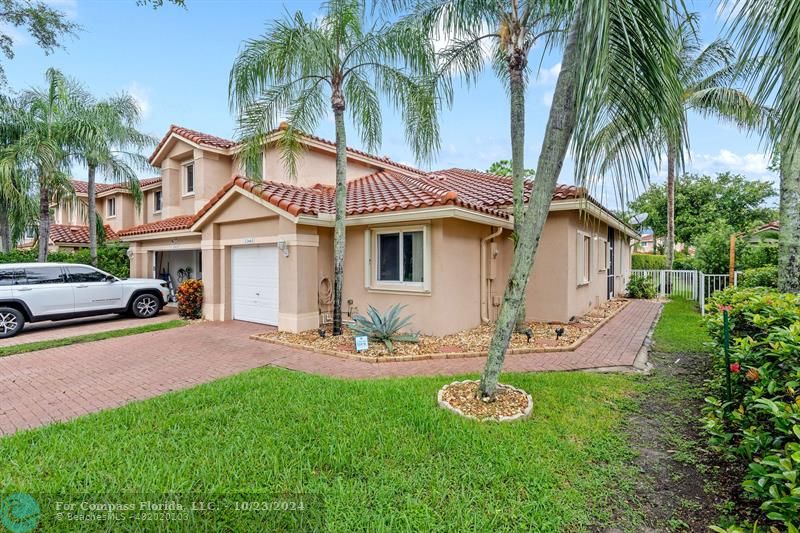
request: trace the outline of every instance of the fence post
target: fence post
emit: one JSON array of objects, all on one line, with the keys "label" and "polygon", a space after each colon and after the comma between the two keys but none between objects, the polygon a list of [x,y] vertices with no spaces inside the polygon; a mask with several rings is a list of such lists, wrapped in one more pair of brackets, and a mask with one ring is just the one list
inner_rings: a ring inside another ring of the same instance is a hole
[{"label": "fence post", "polygon": [[661,269],[660,274],[660,296],[663,296],[662,297],[666,295],[665,276],[665,271]]},{"label": "fence post", "polygon": [[734,273],[734,287],[738,287],[738,277],[739,273],[740,272],[736,271]]},{"label": "fence post", "polygon": [[700,286],[700,291],[699,300],[701,308],[701,315],[705,314],[704,306],[705,294],[705,276],[703,272],[699,272]]}]

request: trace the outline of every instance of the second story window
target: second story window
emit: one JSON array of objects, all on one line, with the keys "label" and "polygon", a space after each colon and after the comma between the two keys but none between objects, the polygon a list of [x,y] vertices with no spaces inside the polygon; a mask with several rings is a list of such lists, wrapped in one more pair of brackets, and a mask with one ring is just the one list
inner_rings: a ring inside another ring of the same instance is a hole
[{"label": "second story window", "polygon": [[194,193],[194,166],[192,162],[188,164],[184,165],[184,188],[183,192],[185,196],[186,195]]},{"label": "second story window", "polygon": [[116,205],[115,198],[109,198],[107,199],[106,208],[106,215],[108,218],[115,217],[116,215]]},{"label": "second story window", "polygon": [[156,213],[160,213],[162,209],[162,191],[159,190],[154,192],[154,201],[153,212]]}]

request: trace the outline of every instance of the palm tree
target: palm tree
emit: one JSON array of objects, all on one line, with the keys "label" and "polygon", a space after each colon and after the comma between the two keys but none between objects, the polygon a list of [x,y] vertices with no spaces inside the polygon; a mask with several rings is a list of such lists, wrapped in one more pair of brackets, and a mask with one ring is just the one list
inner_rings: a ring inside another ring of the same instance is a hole
[{"label": "palm tree", "polygon": [[38,239],[39,243],[38,260],[42,262],[46,261],[50,226],[50,207],[54,192],[69,190],[69,168],[70,158],[76,148],[97,141],[100,133],[85,112],[91,97],[82,87],[55,69],[48,69],[46,73],[47,86],[44,90],[31,89],[22,93],[18,100],[18,104],[3,114],[0,126],[0,138],[14,139],[0,151],[0,175],[5,176],[4,181],[15,172],[19,175],[32,174],[38,189],[39,219]]},{"label": "palm tree", "polygon": [[[506,0],[466,0],[455,3],[448,17],[462,22],[451,22],[450,27],[470,35],[482,35],[485,18],[477,13],[498,5],[503,12],[519,13],[519,21],[543,21],[538,33],[549,32],[556,36],[566,23],[566,39],[549,40],[546,47],[563,42],[563,55],[529,201],[521,215],[517,215],[517,241],[508,280],[479,389],[480,396],[488,400],[494,397],[505,354],[524,298],[530,272],[555,188],[568,149],[572,146],[575,156],[576,182],[586,184],[588,177],[606,171],[616,183],[647,176],[650,164],[658,159],[659,147],[651,133],[659,122],[670,131],[679,126],[681,119],[676,59],[673,53],[670,16],[678,11],[677,2],[630,2],[623,0],[564,0],[547,3]],[[603,127],[612,122],[624,124],[631,137],[628,144],[616,151],[597,152],[593,140]],[[509,31],[518,36],[514,43],[525,43],[528,35],[501,26],[500,36]],[[524,127],[518,114],[512,113],[515,131],[520,132]],[[515,164],[515,176],[521,175],[524,167],[518,160]],[[477,51],[470,56],[475,60]]]},{"label": "palm tree", "polygon": [[753,65],[748,79],[755,88],[754,101],[762,106],[770,102],[775,123],[767,132],[780,159],[780,181],[778,277],[778,289],[784,292],[800,293],[800,75],[800,37],[798,21],[800,17],[800,3],[775,0],[731,0],[727,3],[731,10],[730,29],[742,51],[742,60]]},{"label": "palm tree", "polygon": [[735,61],[735,53],[731,45],[723,39],[718,39],[703,48],[695,26],[698,17],[694,13],[676,24],[675,33],[676,54],[679,60],[679,78],[682,88],[681,97],[684,109],[684,123],[671,136],[661,132],[667,143],[667,230],[665,245],[667,268],[671,270],[674,257],[675,233],[675,175],[678,164],[678,151],[688,143],[687,113],[691,110],[704,116],[730,121],[743,128],[751,128],[760,124],[765,113],[751,101],[747,94],[733,86],[746,72],[745,65]]},{"label": "palm tree", "polygon": [[155,144],[156,140],[149,136],[139,132],[136,127],[140,119],[140,111],[136,101],[129,95],[124,93],[115,97],[89,106],[87,110],[87,115],[101,133],[98,144],[86,143],[76,152],[75,159],[86,165],[88,172],[87,197],[87,211],[91,264],[96,265],[97,258],[98,228],[96,206],[96,176],[98,171],[107,178],[117,183],[125,183],[132,194],[136,205],[141,206],[142,194],[136,171],[150,168],[146,158],[137,151]]},{"label": "palm tree", "polygon": [[229,88],[231,107],[240,117],[240,134],[244,147],[241,155],[250,174],[257,174],[265,142],[285,114],[288,124],[278,142],[285,165],[291,174],[295,174],[300,134],[312,131],[330,108],[335,122],[336,168],[334,247],[333,335],[341,335],[341,313],[345,242],[346,152],[345,110],[353,122],[364,144],[371,150],[380,144],[382,124],[379,97],[385,97],[401,110],[406,130],[406,138],[419,159],[428,160],[439,145],[434,93],[424,78],[433,72],[433,47],[426,34],[412,26],[403,24],[367,26],[362,0],[333,0],[325,4],[325,15],[319,19],[308,22],[300,11],[290,18],[273,23],[261,38],[247,41],[231,70]]}]

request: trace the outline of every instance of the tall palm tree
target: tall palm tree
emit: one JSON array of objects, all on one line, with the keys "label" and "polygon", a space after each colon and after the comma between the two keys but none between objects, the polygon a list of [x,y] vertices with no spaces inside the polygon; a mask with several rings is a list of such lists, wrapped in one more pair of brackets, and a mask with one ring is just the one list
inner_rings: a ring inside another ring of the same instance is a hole
[{"label": "tall palm tree", "polygon": [[742,51],[742,60],[753,64],[749,79],[755,89],[754,100],[761,105],[772,104],[774,125],[768,130],[768,136],[774,144],[773,149],[780,155],[780,220],[778,266],[778,286],[781,291],[800,293],[800,3],[796,1],[762,0],[729,0],[726,4],[730,9],[731,17],[729,27]]},{"label": "tall palm tree", "polygon": [[747,72],[745,65],[735,61],[735,50],[725,39],[718,39],[703,47],[695,26],[698,17],[693,13],[679,22],[675,29],[676,54],[679,60],[679,80],[682,87],[681,98],[685,112],[683,125],[672,135],[661,133],[667,144],[667,231],[665,242],[665,251],[668,269],[672,269],[675,241],[675,173],[679,162],[678,153],[683,145],[688,145],[687,112],[693,111],[705,116],[729,121],[743,128],[753,128],[762,123],[765,113],[745,93],[734,86]]},{"label": "tall palm tree", "polygon": [[125,93],[88,106],[87,115],[101,133],[98,143],[92,143],[90,139],[75,152],[75,159],[87,167],[87,211],[91,264],[96,265],[97,258],[98,228],[96,206],[96,178],[98,171],[104,176],[116,183],[125,183],[132,194],[136,205],[141,206],[142,194],[136,171],[150,168],[146,157],[140,154],[139,150],[155,144],[156,140],[136,129],[140,119],[140,110],[133,97]]},{"label": "tall palm tree", "polygon": [[[476,14],[494,3],[507,12],[517,10],[521,20],[542,20],[544,25],[539,32],[560,32],[566,20],[566,38],[547,42],[548,47],[563,43],[563,55],[530,197],[517,230],[517,244],[478,394],[488,400],[494,397],[505,354],[524,298],[530,272],[549,209],[551,199],[569,147],[574,151],[576,181],[581,184],[602,171],[608,172],[615,183],[647,176],[650,165],[657,160],[660,146],[651,133],[659,122],[671,131],[679,126],[681,119],[676,58],[673,54],[670,17],[679,10],[678,1],[632,2],[624,0],[558,0],[551,2],[513,2],[509,0],[465,0],[456,4],[451,16],[462,20],[463,31],[476,36],[483,32],[483,19]],[[615,151],[597,152],[593,140],[599,131],[610,122],[623,123],[631,136],[629,143]],[[512,114],[518,132],[524,128],[518,115]],[[521,174],[523,166],[516,163],[516,175]]]},{"label": "tall palm tree", "polygon": [[38,191],[39,217],[38,242],[38,261],[46,262],[50,225],[50,207],[54,192],[69,190],[69,165],[71,156],[77,148],[91,142],[97,142],[100,133],[86,112],[90,96],[79,84],[67,78],[58,70],[48,69],[46,73],[47,87],[43,89],[30,89],[21,94],[16,107],[3,114],[0,126],[0,137],[14,140],[0,151],[0,175],[9,175],[13,172],[33,175]]},{"label": "tall palm tree", "polygon": [[379,98],[384,97],[401,110],[406,130],[406,138],[419,159],[427,160],[439,146],[434,94],[429,83],[422,81],[434,71],[433,48],[427,34],[410,25],[367,24],[363,0],[333,0],[325,4],[325,15],[316,20],[306,20],[301,12],[270,25],[266,34],[260,38],[247,41],[231,70],[229,88],[231,108],[240,115],[240,136],[244,144],[242,156],[250,173],[256,174],[267,137],[273,133],[281,118],[286,117],[288,125],[278,142],[286,168],[294,175],[300,144],[297,137],[304,132],[311,132],[330,109],[335,122],[336,166],[334,249],[333,335],[341,335],[341,320],[345,241],[346,163],[346,138],[345,115],[347,110],[364,144],[371,150],[380,144],[382,124]]}]

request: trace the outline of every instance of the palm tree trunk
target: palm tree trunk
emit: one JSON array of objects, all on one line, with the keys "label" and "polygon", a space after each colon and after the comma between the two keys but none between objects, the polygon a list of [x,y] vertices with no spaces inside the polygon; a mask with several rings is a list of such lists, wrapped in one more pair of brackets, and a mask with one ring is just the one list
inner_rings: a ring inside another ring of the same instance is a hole
[{"label": "palm tree trunk", "polygon": [[9,218],[8,207],[5,201],[0,200],[0,251],[5,252],[10,251],[12,247],[11,238],[11,230]]},{"label": "palm tree trunk", "polygon": [[519,307],[523,302],[530,272],[538,245],[547,217],[554,190],[570,143],[576,120],[576,83],[575,66],[577,59],[577,33],[583,18],[578,15],[571,25],[562,61],[562,67],[555,89],[530,200],[525,213],[508,280],[479,389],[479,395],[486,400],[494,397],[505,355],[516,320]]},{"label": "palm tree trunk", "polygon": [[780,169],[780,194],[779,217],[780,223],[778,261],[778,289],[783,292],[800,293],[800,149],[792,147],[786,147],[781,154]]},{"label": "palm tree trunk", "polygon": [[44,181],[40,176],[40,192],[39,205],[40,209],[39,218],[38,247],[38,262],[47,262],[50,227],[50,210],[49,191]]},{"label": "palm tree trunk", "polygon": [[345,249],[346,232],[345,225],[347,185],[346,180],[346,139],[344,117],[345,103],[340,91],[333,90],[332,102],[335,122],[336,161],[335,214],[334,241],[334,273],[333,296],[333,335],[342,335],[342,301]]},{"label": "palm tree trunk", "polygon": [[667,205],[667,225],[665,241],[666,269],[672,269],[674,258],[675,234],[675,171],[677,155],[674,143],[668,141],[667,158],[667,181],[666,185]]},{"label": "palm tree trunk", "polygon": [[88,227],[89,239],[90,259],[92,266],[97,266],[97,245],[98,241],[97,226],[96,199],[96,167],[91,164],[88,167],[88,181],[87,186],[88,192],[88,196],[87,200],[88,204]]},{"label": "palm tree trunk", "polygon": [[[525,59],[524,52],[520,50],[512,53],[509,62],[510,90],[510,125],[512,156],[512,185],[515,247],[520,243],[520,232],[524,215],[524,155],[525,121],[524,77]],[[523,300],[518,309],[515,327],[515,331],[524,331],[527,327],[525,321],[526,310]]]}]

